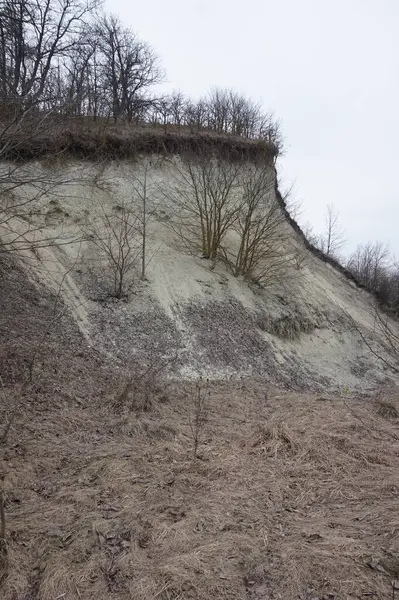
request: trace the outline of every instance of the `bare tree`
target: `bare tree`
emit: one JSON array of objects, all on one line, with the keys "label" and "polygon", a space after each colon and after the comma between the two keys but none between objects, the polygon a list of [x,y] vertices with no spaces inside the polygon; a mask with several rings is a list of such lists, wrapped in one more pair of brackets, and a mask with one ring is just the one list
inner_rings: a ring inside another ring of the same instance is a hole
[{"label": "bare tree", "polygon": [[390,255],[387,246],[380,242],[368,243],[358,245],[356,249],[349,258],[346,264],[347,269],[354,275],[356,279],[375,295],[381,306],[397,315],[399,314],[399,266]]},{"label": "bare tree", "polygon": [[118,205],[114,211],[108,210],[104,205],[100,206],[98,215],[84,227],[84,235],[86,240],[94,245],[99,250],[101,255],[106,259],[112,275],[112,295],[119,299],[127,294],[133,284],[134,274],[139,264],[141,247],[138,232],[138,219],[130,205],[123,203],[122,205]]},{"label": "bare tree", "polygon": [[[8,121],[8,130],[14,137],[19,125],[23,124],[23,132],[30,125],[49,120],[49,114],[58,121],[61,114],[69,116],[90,115],[96,118],[100,115],[107,116],[110,110],[115,120],[121,117],[131,120],[142,113],[143,104],[147,103],[146,92],[152,84],[160,80],[161,74],[156,57],[148,45],[138,40],[132,31],[123,27],[117,18],[99,14],[100,0],[5,0],[0,5],[0,122]],[[97,18],[94,24],[94,14]]]},{"label": "bare tree", "polygon": [[50,135],[56,127],[57,115],[63,103],[60,97],[64,90],[60,62],[67,59],[76,46],[82,26],[98,5],[98,0],[61,0],[55,3],[50,0],[6,0],[0,6],[0,219],[1,251],[32,249],[54,243],[54,238],[47,237],[38,226],[29,222],[35,212],[38,201],[63,180],[56,168],[46,172],[34,166],[14,161],[24,149],[40,136]]},{"label": "bare tree", "polygon": [[166,125],[188,126],[197,129],[205,129],[244,137],[265,139],[280,147],[281,141],[278,124],[270,113],[265,113],[260,106],[246,97],[231,90],[215,88],[206,96],[195,102],[187,99],[179,92],[160,98],[150,97],[149,90],[162,79],[162,73],[155,55],[149,45],[139,40],[131,30],[124,27],[118,18],[99,12],[100,0],[4,0],[0,5],[0,120],[8,119],[15,138],[15,125],[23,119],[25,128],[28,123],[51,115],[59,120],[60,115],[72,116],[113,117],[115,121],[122,118],[132,121]]},{"label": "bare tree", "polygon": [[4,0],[0,9],[0,39],[1,43],[0,62],[0,85],[2,99],[18,120],[27,111],[36,106],[42,109],[51,101],[51,93],[46,97],[46,86],[51,75],[56,71],[58,58],[63,59],[76,42],[75,36],[85,19],[90,16],[99,4],[99,0],[60,0],[56,2],[49,0]]},{"label": "bare tree", "polygon": [[157,209],[157,204],[154,200],[154,186],[152,181],[151,174],[153,167],[153,159],[140,163],[140,170],[129,178],[132,189],[132,207],[134,204],[134,211],[137,217],[137,232],[141,240],[141,254],[140,258],[141,264],[141,279],[144,281],[146,277],[146,269],[151,258],[148,257],[147,246],[147,240],[149,227],[153,219]]},{"label": "bare tree", "polygon": [[347,316],[352,328],[359,336],[373,356],[380,361],[394,373],[399,374],[399,333],[398,322],[389,315],[384,312],[374,304],[370,304],[370,313],[373,319],[374,328],[374,332],[378,334],[383,344],[383,350],[380,343],[377,347],[375,340],[371,340],[368,336],[348,313]]},{"label": "bare tree", "polygon": [[275,176],[273,170],[245,163],[233,164],[227,161],[202,159],[194,161],[186,160],[177,169],[173,186],[166,191],[167,199],[172,201],[174,210],[170,225],[189,250],[194,252],[200,249],[204,258],[213,260],[222,259],[229,267],[235,276],[242,276],[247,279],[265,285],[276,281],[287,274],[287,269],[295,264],[295,251],[291,250],[286,231],[285,216],[275,196]]},{"label": "bare tree", "polygon": [[279,148],[281,145],[281,138],[279,132],[279,127],[271,114],[263,112],[261,106],[243,95],[228,89],[213,88],[207,97],[200,100],[197,105],[197,113],[200,106],[204,113],[203,126],[219,133],[229,133],[238,136],[249,138],[262,138],[275,143]]},{"label": "bare tree", "polygon": [[149,220],[148,203],[148,170],[146,166],[145,168],[143,178],[136,188],[136,192],[141,201],[141,213],[139,218],[141,227],[142,246],[141,255],[141,278],[144,282],[145,278],[145,274],[147,255],[147,245],[147,229]]},{"label": "bare tree", "polygon": [[388,248],[380,242],[369,243],[362,245],[358,245],[354,253],[349,258],[347,262],[347,267],[355,276],[363,284],[371,291],[377,291],[382,278],[386,275],[387,263],[389,256]]},{"label": "bare tree", "polygon": [[190,100],[186,103],[185,110],[184,120],[186,125],[192,130],[197,131],[207,127],[208,121],[207,116],[208,112],[208,108],[207,101],[203,98],[196,102]]},{"label": "bare tree", "polygon": [[184,124],[185,119],[185,115],[187,104],[187,100],[184,96],[181,91],[174,91],[170,96],[169,104],[172,123],[179,126]]},{"label": "bare tree", "polygon": [[346,241],[345,236],[345,232],[339,221],[339,214],[333,204],[329,204],[326,209],[325,226],[325,232],[317,238],[316,246],[326,255],[336,258]]},{"label": "bare tree", "polygon": [[123,28],[119,20],[115,17],[104,16],[99,23],[97,31],[99,45],[102,56],[102,68],[104,83],[111,92],[112,114],[115,121],[121,117],[126,117],[130,122],[141,111],[143,103],[146,103],[146,92],[153,84],[157,83],[163,78],[158,64],[158,60],[150,47],[137,39],[135,35],[130,30]]},{"label": "bare tree", "polygon": [[179,91],[154,100],[149,106],[147,119],[151,124],[164,126],[168,125],[187,126],[192,130],[200,131],[205,130],[215,131],[220,134],[231,134],[236,136],[266,140],[274,144],[278,151],[282,149],[282,139],[279,125],[271,113],[265,113],[260,105],[255,103],[245,96],[228,89],[213,88],[208,95],[201,98],[197,101],[186,99]]},{"label": "bare tree", "polygon": [[231,111],[229,94],[227,90],[226,90],[216,88],[211,91],[209,98],[207,99],[208,109],[208,127],[213,130],[219,133],[228,132],[230,125],[230,115]]},{"label": "bare tree", "polygon": [[287,269],[294,264],[294,253],[289,250],[288,235],[284,233],[285,229],[285,217],[277,201],[274,191],[274,173],[268,169],[261,169],[255,166],[247,166],[242,179],[242,199],[238,216],[233,225],[233,230],[239,235],[239,245],[237,253],[225,249],[225,256],[231,266],[235,276],[241,275],[245,278],[266,285],[287,276]]},{"label": "bare tree", "polygon": [[200,249],[204,258],[215,260],[220,253],[222,243],[228,231],[237,219],[240,207],[237,195],[240,171],[240,166],[217,158],[201,158],[196,160],[187,159],[177,168],[173,184],[167,191],[167,196],[172,202],[175,209],[174,216],[171,220],[171,225],[174,230],[190,249]]},{"label": "bare tree", "polygon": [[98,62],[99,48],[99,40],[93,25],[83,26],[77,37],[76,44],[70,49],[69,56],[69,60],[65,61],[63,84],[63,95],[65,98],[65,106],[64,110],[67,115],[80,116],[88,114],[92,116],[95,121],[102,112],[104,114],[106,110],[105,90],[100,81],[101,74]]}]

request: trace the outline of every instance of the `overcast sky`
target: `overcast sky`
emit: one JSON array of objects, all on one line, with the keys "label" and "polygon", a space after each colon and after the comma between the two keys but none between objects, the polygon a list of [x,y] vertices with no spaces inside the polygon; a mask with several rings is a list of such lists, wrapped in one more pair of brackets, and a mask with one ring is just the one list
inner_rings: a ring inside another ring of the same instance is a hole
[{"label": "overcast sky", "polygon": [[280,159],[280,172],[285,185],[294,184],[295,197],[303,203],[302,223],[310,221],[318,232],[322,229],[326,204],[334,203],[339,212],[348,239],[346,251],[350,252],[359,242],[379,240],[388,243],[391,251],[399,256],[399,0],[150,0],[146,1],[107,0],[105,8],[116,14],[144,40],[150,43],[160,57],[166,72],[165,90],[178,89],[196,98],[215,86],[234,88],[260,102],[266,110],[272,110],[281,122],[286,148],[285,156]]}]

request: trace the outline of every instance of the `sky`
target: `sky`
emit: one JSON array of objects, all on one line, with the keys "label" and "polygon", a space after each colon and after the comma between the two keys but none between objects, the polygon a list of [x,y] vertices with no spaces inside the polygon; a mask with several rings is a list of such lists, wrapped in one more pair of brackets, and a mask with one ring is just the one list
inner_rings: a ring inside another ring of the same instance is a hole
[{"label": "sky", "polygon": [[346,232],[346,255],[358,244],[377,240],[388,244],[391,252],[399,257],[399,0],[152,0],[145,2],[126,0],[106,0],[106,10],[120,16],[125,26],[132,28],[139,37],[151,45],[160,58],[166,74],[165,91],[179,90],[196,99],[215,86],[231,88],[247,95],[273,113],[280,122],[285,142],[285,154],[278,160],[283,189],[293,185],[293,196],[303,204],[299,223],[311,222],[316,232],[322,233],[327,205],[334,203]]}]

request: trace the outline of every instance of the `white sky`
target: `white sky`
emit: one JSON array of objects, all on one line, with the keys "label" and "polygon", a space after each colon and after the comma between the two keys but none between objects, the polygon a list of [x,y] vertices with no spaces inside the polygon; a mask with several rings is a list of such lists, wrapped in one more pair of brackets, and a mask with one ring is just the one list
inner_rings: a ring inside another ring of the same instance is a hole
[{"label": "white sky", "polygon": [[145,3],[126,0],[106,0],[105,8],[117,15],[157,52],[166,71],[165,91],[177,89],[196,98],[215,86],[234,88],[260,102],[266,110],[272,110],[281,122],[287,153],[280,160],[280,173],[287,188],[294,181],[295,197],[303,202],[302,223],[310,221],[319,232],[323,227],[325,208],[328,203],[335,203],[348,239],[346,253],[350,252],[358,242],[380,240],[388,243],[391,251],[399,256],[399,0],[174,0],[149,0]]}]

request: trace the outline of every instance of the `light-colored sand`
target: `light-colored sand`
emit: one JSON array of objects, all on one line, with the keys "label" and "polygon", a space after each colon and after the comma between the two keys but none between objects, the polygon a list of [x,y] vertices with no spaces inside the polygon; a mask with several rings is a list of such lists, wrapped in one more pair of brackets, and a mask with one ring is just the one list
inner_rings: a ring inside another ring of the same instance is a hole
[{"label": "light-colored sand", "polygon": [[[298,235],[289,227],[291,244],[306,256],[300,269],[287,273],[286,281],[265,290],[255,288],[232,276],[222,264],[215,265],[187,251],[168,225],[173,208],[165,199],[164,191],[173,177],[174,164],[167,162],[150,173],[150,193],[157,210],[148,227],[148,253],[147,282],[137,281],[127,301],[97,302],[104,299],[109,279],[106,265],[93,245],[86,242],[58,245],[37,250],[38,259],[28,251],[30,268],[54,291],[58,290],[89,343],[123,361],[146,352],[154,340],[162,346],[162,354],[173,352],[175,346],[181,357],[180,373],[184,377],[203,375],[220,378],[254,373],[287,385],[359,389],[368,390],[378,385],[394,383],[394,374],[371,353],[356,330],[360,329],[378,353],[384,357],[383,340],[375,329],[372,296],[358,288],[343,275],[304,249]],[[84,223],[93,218],[100,205],[110,210],[133,199],[132,174],[139,173],[141,167],[128,163],[115,164],[110,161],[102,170],[98,186],[88,184],[99,172],[98,167],[71,163],[64,166],[65,181],[70,178],[73,183],[58,186],[56,193],[39,199],[40,214],[31,216],[32,227],[42,226],[47,236],[75,239],[80,236]],[[297,339],[285,339],[270,332],[281,319],[302,330]],[[85,169],[79,185],[79,169]]]}]

